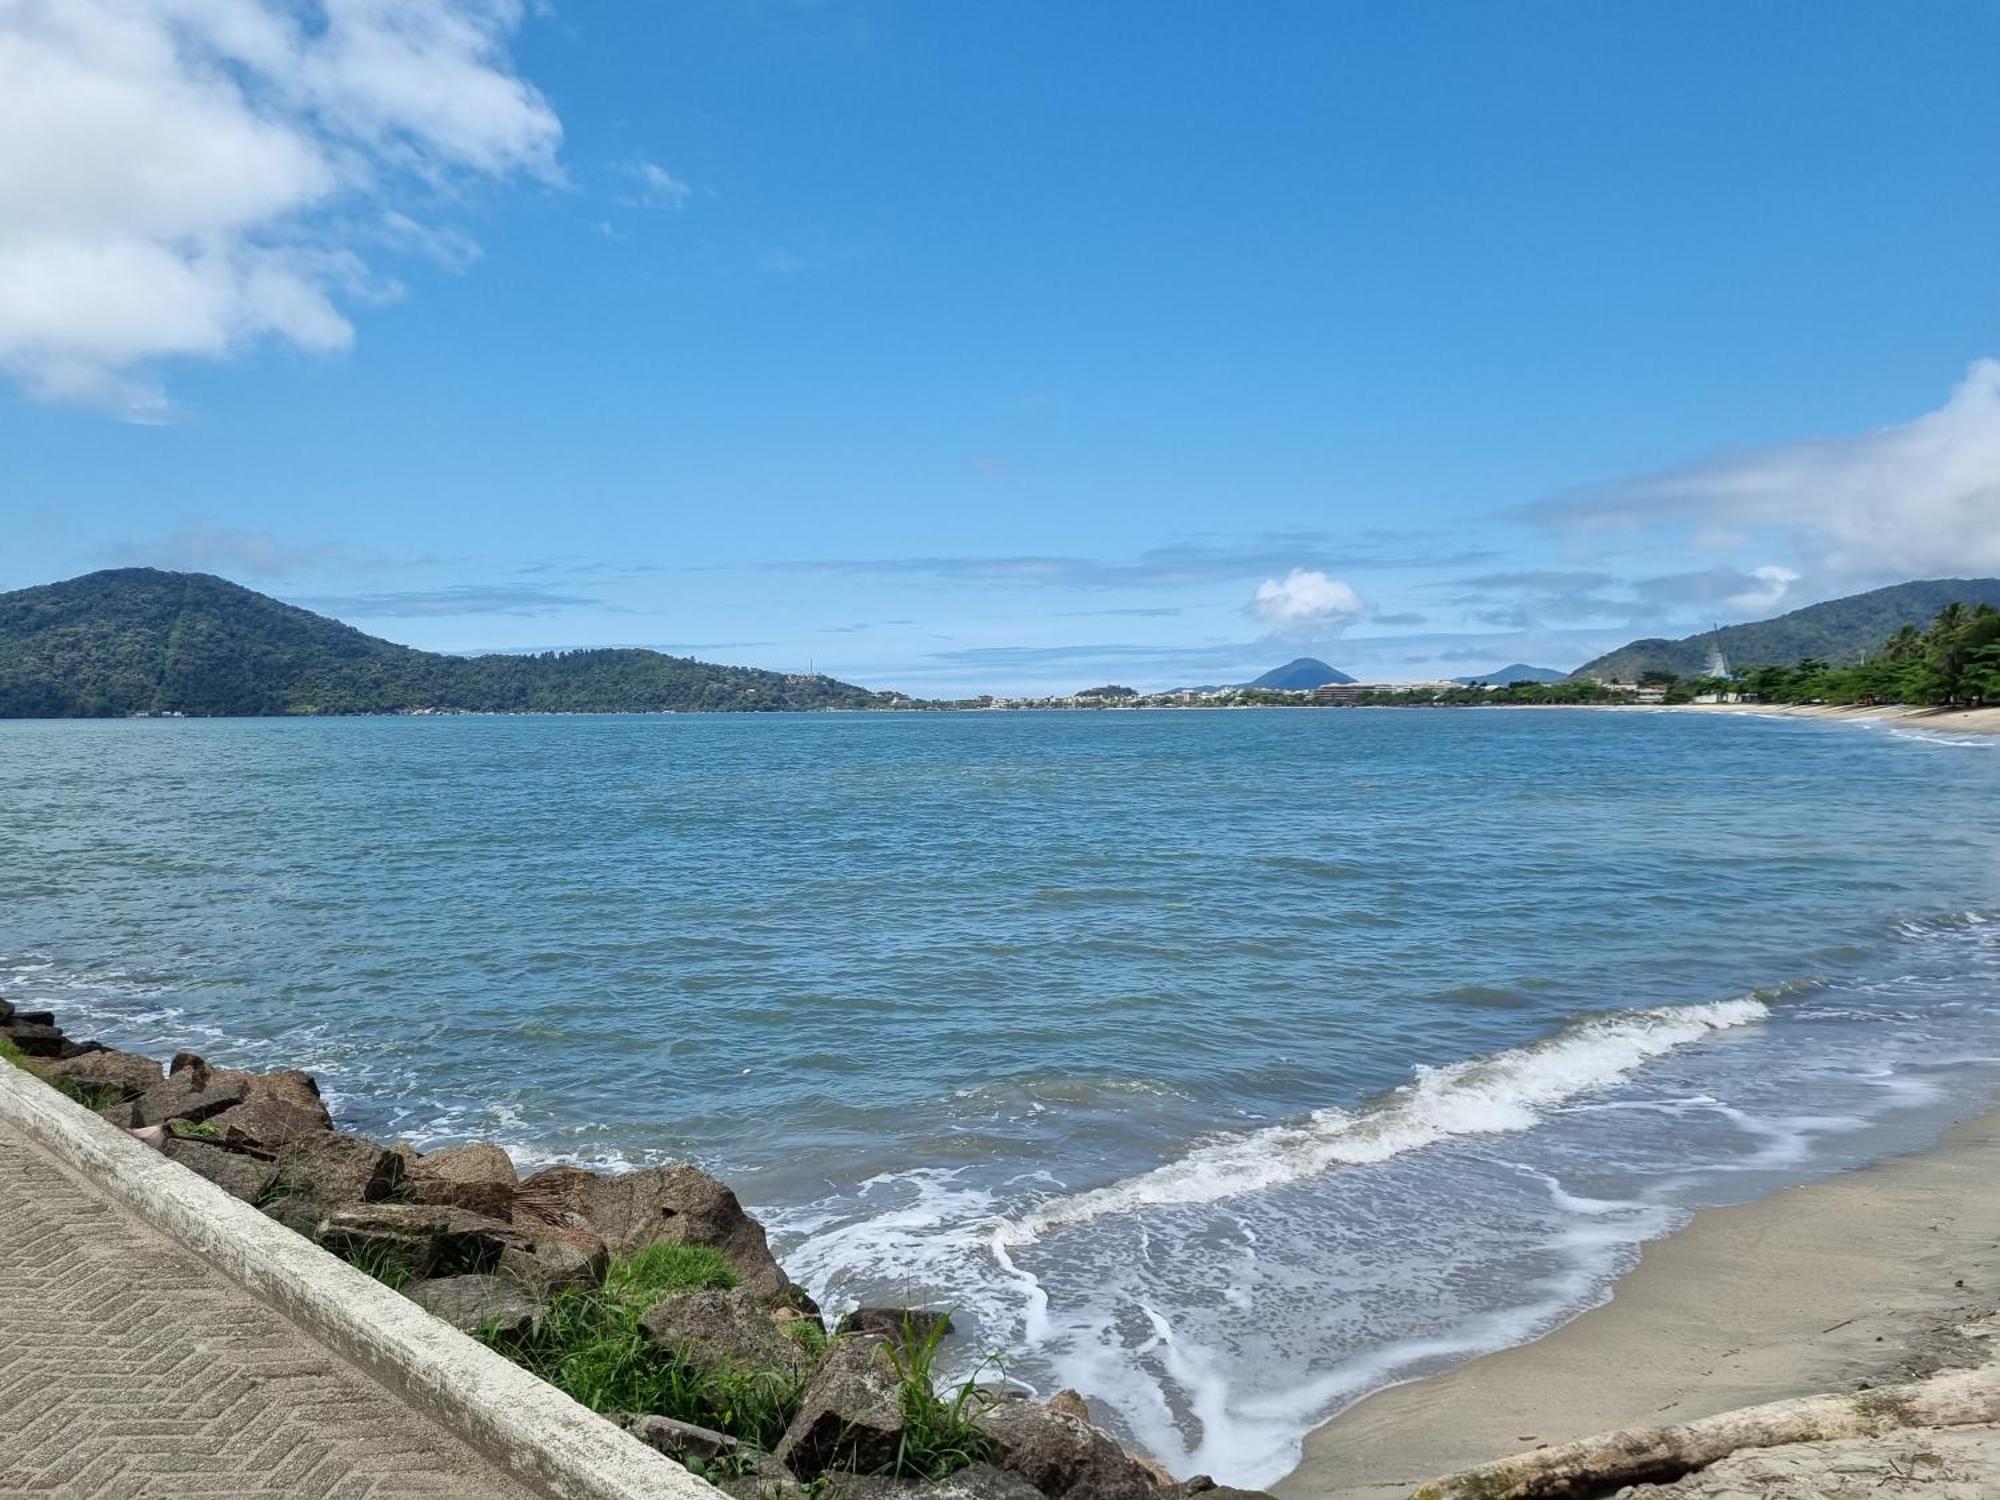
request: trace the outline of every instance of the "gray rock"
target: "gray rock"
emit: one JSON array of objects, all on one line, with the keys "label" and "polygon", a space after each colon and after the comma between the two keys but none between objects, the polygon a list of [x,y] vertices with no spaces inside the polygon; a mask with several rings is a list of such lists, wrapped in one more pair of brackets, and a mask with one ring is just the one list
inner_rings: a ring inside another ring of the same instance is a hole
[{"label": "gray rock", "polygon": [[317,1233],[321,1244],[346,1259],[367,1262],[383,1258],[405,1269],[411,1277],[420,1279],[488,1272],[497,1262],[510,1226],[462,1210],[439,1206],[376,1202],[334,1207],[320,1220]]},{"label": "gray rock", "polygon": [[1039,1492],[1023,1478],[985,1463],[976,1463],[937,1479],[852,1474],[836,1471],[823,1474],[817,1488],[825,1500],[1043,1500]]},{"label": "gray rock", "polygon": [[690,1165],[676,1164],[636,1172],[601,1175],[576,1167],[552,1168],[536,1174],[521,1184],[527,1198],[549,1201],[599,1234],[618,1257],[657,1243],[683,1243],[713,1247],[727,1259],[747,1287],[766,1300],[785,1300],[804,1306],[803,1293],[796,1289],[771,1255],[763,1227],[747,1214],[729,1186]]},{"label": "gray rock", "polygon": [[282,1070],[262,1074],[239,1070],[212,1068],[191,1054],[179,1054],[175,1060],[185,1069],[207,1069],[212,1083],[241,1085],[245,1093],[244,1102],[213,1117],[226,1142],[276,1152],[303,1135],[334,1128],[312,1076],[297,1070]]},{"label": "gray rock", "polygon": [[70,1044],[60,1029],[53,1025],[18,1018],[0,1027],[0,1031],[26,1056],[37,1059],[62,1057]]},{"label": "gray rock", "polygon": [[247,1146],[273,1153],[279,1152],[298,1138],[332,1128],[325,1110],[310,1110],[282,1099],[253,1097],[212,1117],[222,1139],[232,1144]]},{"label": "gray rock", "polygon": [[767,1454],[755,1454],[750,1471],[730,1476],[714,1476],[710,1481],[734,1500],[806,1500],[811,1492],[782,1464]]},{"label": "gray rock", "polygon": [[1059,1414],[1070,1416],[1085,1422],[1090,1422],[1090,1413],[1087,1403],[1080,1393],[1069,1387],[1059,1391],[1046,1402],[1048,1409]]},{"label": "gray rock", "polygon": [[1008,1472],[988,1463],[976,1463],[939,1479],[926,1482],[919,1488],[923,1500],[1038,1500],[1040,1492],[1022,1476]]},{"label": "gray rock", "polygon": [[697,1425],[654,1413],[619,1418],[621,1426],[654,1449],[671,1458],[681,1461],[691,1458],[708,1461],[736,1453],[741,1446],[737,1438]]},{"label": "gray rock", "polygon": [[482,1142],[444,1149],[418,1158],[406,1170],[404,1194],[410,1201],[454,1206],[501,1219],[512,1218],[517,1177],[513,1162],[500,1147]]},{"label": "gray rock", "polygon": [[668,1294],[647,1310],[641,1322],[649,1338],[691,1367],[715,1376],[773,1373],[802,1384],[811,1371],[815,1358],[773,1319],[770,1312],[747,1286],[725,1290],[692,1290]]},{"label": "gray rock", "polygon": [[862,1307],[850,1311],[840,1319],[836,1332],[841,1335],[856,1333],[882,1336],[901,1342],[908,1340],[920,1343],[928,1339],[934,1330],[942,1328],[942,1335],[949,1335],[954,1330],[949,1314],[944,1312],[885,1307]]},{"label": "gray rock", "polygon": [[512,1186],[519,1180],[513,1161],[502,1148],[489,1142],[473,1142],[442,1149],[419,1157],[410,1170],[413,1176],[459,1182],[498,1182]]},{"label": "gray rock", "polygon": [[277,1154],[279,1174],[275,1192],[300,1199],[322,1211],[344,1204],[380,1201],[390,1195],[399,1183],[402,1170],[401,1159],[375,1142],[339,1131],[323,1130],[292,1137]]},{"label": "gray rock", "polygon": [[609,1270],[610,1255],[602,1239],[586,1230],[549,1225],[517,1215],[510,1225],[510,1234],[500,1243],[499,1270],[526,1284],[551,1290],[562,1286],[600,1286]]},{"label": "gray rock", "polygon": [[492,1275],[463,1274],[420,1281],[406,1288],[403,1294],[435,1316],[469,1334],[487,1332],[514,1339],[531,1332],[542,1311],[537,1299],[512,1279]]},{"label": "gray rock", "polygon": [[1112,1438],[1085,1421],[1035,1402],[1008,1402],[983,1410],[976,1419],[980,1430],[994,1443],[994,1463],[1023,1477],[1050,1500],[1157,1500],[1165,1488],[1162,1471],[1127,1451]]},{"label": "gray rock", "polygon": [[865,1335],[837,1340],[804,1391],[798,1414],[772,1453],[801,1479],[811,1481],[830,1468],[840,1467],[862,1472],[882,1470],[896,1461],[904,1424],[900,1381],[886,1340]]},{"label": "gray rock", "polygon": [[137,1097],[165,1080],[161,1065],[154,1059],[111,1049],[103,1049],[51,1062],[43,1070],[47,1077],[117,1091],[125,1100]]},{"label": "gray rock", "polygon": [[161,1150],[168,1158],[193,1171],[237,1198],[254,1204],[269,1190],[277,1176],[277,1167],[269,1160],[228,1150],[213,1144],[177,1137],[168,1132],[162,1141]]},{"label": "gray rock", "polygon": [[249,1096],[242,1082],[213,1076],[205,1067],[184,1068],[151,1087],[132,1101],[126,1123],[136,1128],[176,1121],[200,1122],[242,1103]]}]

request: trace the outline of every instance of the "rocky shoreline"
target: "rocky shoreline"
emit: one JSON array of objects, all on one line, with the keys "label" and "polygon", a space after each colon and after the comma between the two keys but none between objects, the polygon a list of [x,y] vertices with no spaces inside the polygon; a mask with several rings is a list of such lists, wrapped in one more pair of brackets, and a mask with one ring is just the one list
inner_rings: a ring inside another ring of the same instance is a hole
[{"label": "rocky shoreline", "polygon": [[425,1310],[494,1348],[741,1500],[807,1500],[828,1491],[865,1500],[1175,1500],[1198,1495],[1244,1500],[1247,1495],[1200,1477],[1180,1482],[1091,1423],[1085,1401],[1072,1391],[1042,1402],[1003,1380],[969,1380],[939,1391],[931,1370],[950,1317],[940,1310],[881,1308],[853,1310],[832,1326],[771,1255],[764,1230],[725,1183],[687,1163],[616,1174],[558,1165],[522,1176],[502,1147],[477,1141],[426,1153],[339,1129],[307,1072],[234,1070],[187,1051],[162,1062],[67,1036],[54,1015],[0,1000],[0,1064],[18,1065],[191,1171],[393,1287]]}]

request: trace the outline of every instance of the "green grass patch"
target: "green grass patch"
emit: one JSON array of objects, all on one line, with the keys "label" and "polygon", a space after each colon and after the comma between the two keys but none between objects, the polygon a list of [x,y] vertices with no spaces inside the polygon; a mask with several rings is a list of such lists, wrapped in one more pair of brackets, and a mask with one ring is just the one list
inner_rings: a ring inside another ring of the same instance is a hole
[{"label": "green grass patch", "polygon": [[740,1277],[720,1253],[706,1246],[675,1244],[655,1244],[612,1262],[605,1281],[605,1293],[642,1311],[669,1293],[690,1290],[728,1290],[740,1284]]},{"label": "green grass patch", "polygon": [[340,1258],[393,1290],[400,1290],[420,1279],[407,1256],[391,1245],[380,1243],[361,1243],[353,1246]]},{"label": "green grass patch", "polygon": [[904,1428],[896,1459],[886,1472],[899,1477],[936,1479],[991,1457],[992,1443],[975,1424],[973,1402],[976,1384],[985,1362],[946,1396],[938,1393],[935,1376],[936,1353],[947,1327],[942,1320],[922,1335],[907,1321],[899,1337],[891,1342],[890,1354],[900,1381]]},{"label": "green grass patch", "polygon": [[168,1123],[167,1128],[170,1134],[181,1138],[202,1141],[221,1139],[222,1130],[211,1120],[192,1121],[188,1120],[175,1120]]},{"label": "green grass patch", "polygon": [[94,1112],[123,1103],[127,1095],[117,1088],[42,1074],[42,1080],[73,1100]]},{"label": "green grass patch", "polygon": [[126,1095],[116,1088],[48,1076],[42,1061],[30,1057],[8,1038],[0,1037],[0,1061],[22,1069],[76,1102],[94,1111],[105,1109],[122,1102]]},{"label": "green grass patch", "polygon": [[555,1294],[534,1330],[512,1339],[487,1330],[479,1336],[494,1349],[598,1413],[655,1413],[722,1431],[761,1448],[773,1447],[797,1411],[801,1383],[781,1372],[717,1375],[695,1369],[649,1339],[639,1321],[649,1301],[633,1294],[641,1279],[628,1271],[623,1291],[575,1287]]}]

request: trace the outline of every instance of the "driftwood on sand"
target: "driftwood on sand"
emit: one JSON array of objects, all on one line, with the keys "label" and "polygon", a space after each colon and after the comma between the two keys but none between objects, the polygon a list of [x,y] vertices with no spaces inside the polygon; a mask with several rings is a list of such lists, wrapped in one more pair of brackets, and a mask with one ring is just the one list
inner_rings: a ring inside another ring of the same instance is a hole
[{"label": "driftwood on sand", "polygon": [[1413,1500],[1580,1500],[1636,1483],[1664,1483],[1699,1470],[1741,1450],[1881,1435],[1901,1429],[2000,1422],[2000,1364],[1844,1395],[1818,1395],[1750,1407],[1680,1425],[1619,1429],[1484,1465],[1435,1480],[1416,1489]]}]

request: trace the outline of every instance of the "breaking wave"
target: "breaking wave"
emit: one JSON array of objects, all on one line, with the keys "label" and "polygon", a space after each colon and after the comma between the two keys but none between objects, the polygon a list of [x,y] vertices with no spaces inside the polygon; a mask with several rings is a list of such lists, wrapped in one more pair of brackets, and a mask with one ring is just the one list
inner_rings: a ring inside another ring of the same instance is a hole
[{"label": "breaking wave", "polygon": [[1151,1207],[1207,1204],[1292,1183],[1341,1167],[1379,1162],[1457,1136],[1519,1132],[1534,1128],[1549,1107],[1617,1081],[1645,1061],[1722,1030],[1760,1022],[1771,1013],[1763,999],[1743,999],[1625,1013],[1587,1021],[1529,1045],[1443,1066],[1417,1067],[1415,1079],[1363,1110],[1322,1109],[1303,1122],[1208,1139],[1175,1161],[1106,1186],[1049,1201],[999,1230],[1001,1243],[1023,1245],[1061,1228]]}]

